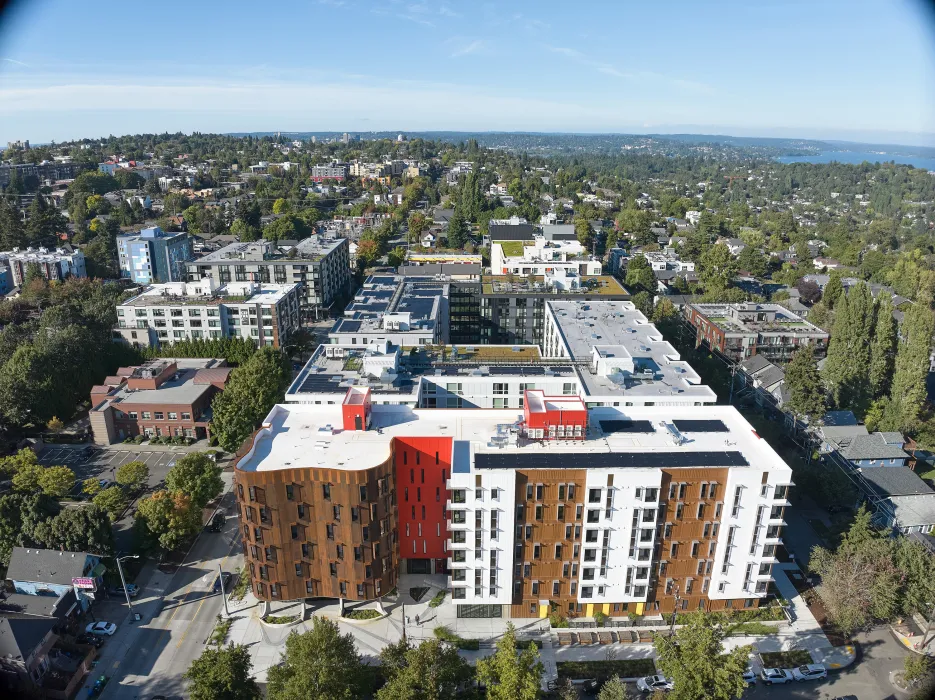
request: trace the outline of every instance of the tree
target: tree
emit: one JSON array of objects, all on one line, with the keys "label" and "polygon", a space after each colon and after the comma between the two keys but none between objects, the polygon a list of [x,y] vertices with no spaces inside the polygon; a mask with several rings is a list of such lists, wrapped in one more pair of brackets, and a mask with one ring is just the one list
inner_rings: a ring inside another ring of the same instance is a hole
[{"label": "tree", "polygon": [[558,683],[557,690],[558,700],[579,700],[579,696],[578,691],[570,678],[565,677],[559,680]]},{"label": "tree", "polygon": [[891,297],[885,294],[881,294],[877,306],[870,356],[870,364],[869,375],[870,387],[873,398],[879,398],[886,395],[889,389],[894,369],[895,356],[898,338],[897,333],[897,325],[893,315]]},{"label": "tree", "polygon": [[190,497],[195,508],[201,509],[221,492],[223,488],[223,482],[220,476],[222,468],[204,453],[198,452],[192,452],[178,459],[175,465],[168,472],[165,479],[166,488],[171,492],[183,493]]},{"label": "tree", "polygon": [[262,694],[256,680],[251,676],[252,662],[249,650],[245,645],[231,645],[216,649],[206,648],[202,653],[191,665],[185,674],[185,678],[191,681],[188,691],[192,700],[260,700]]},{"label": "tree", "polygon": [[144,462],[136,460],[126,463],[117,468],[115,477],[116,483],[121,485],[132,491],[143,487],[148,481],[150,473],[148,466]]},{"label": "tree", "polygon": [[660,634],[655,635],[654,642],[657,658],[657,665],[662,673],[673,682],[673,690],[666,696],[674,700],[729,700],[741,696],[746,686],[743,676],[751,646],[737,647],[725,654],[722,642],[726,634],[716,616],[701,612],[687,614],[687,622],[671,637]]},{"label": "tree", "polygon": [[911,687],[916,686],[926,681],[930,678],[932,671],[932,661],[929,657],[919,654],[910,653],[904,660],[903,679],[906,685]]},{"label": "tree", "polygon": [[494,654],[478,661],[476,665],[476,674],[478,679],[488,687],[487,700],[535,700],[539,695],[540,679],[544,669],[539,659],[538,649],[532,644],[517,655],[517,647],[515,629],[512,623],[508,623],[507,631],[497,642],[497,649]]},{"label": "tree", "polygon": [[36,525],[34,532],[34,539],[46,548],[77,552],[85,551],[108,554],[114,550],[113,530],[107,513],[98,505],[92,504],[80,507],[64,509],[52,518]]},{"label": "tree", "polygon": [[809,344],[801,347],[793,355],[791,361],[785,366],[785,383],[789,393],[788,407],[800,417],[808,417],[813,425],[820,421],[825,412],[825,392],[820,374],[814,356],[813,346]]},{"label": "tree", "polygon": [[863,416],[870,402],[869,374],[870,354],[870,335],[873,324],[873,304],[869,289],[866,284],[860,283],[853,288],[837,302],[834,322],[829,343],[827,357],[822,372],[823,379],[828,386],[834,405],[840,409],[849,409],[859,416]]},{"label": "tree", "polygon": [[583,216],[575,217],[574,223],[576,236],[578,241],[587,252],[591,251],[594,240],[594,232],[589,220]]},{"label": "tree", "polygon": [[927,394],[926,386],[935,320],[931,304],[931,292],[923,291],[905,316],[896,353],[890,398],[883,422],[885,430],[913,431],[920,425]]},{"label": "tree", "polygon": [[8,493],[0,497],[0,563],[7,566],[14,546],[34,546],[40,543],[35,539],[35,530],[39,524],[51,519],[61,511],[58,503],[46,495],[38,493],[23,494],[19,493]]},{"label": "tree", "polygon": [[467,235],[466,228],[466,224],[460,212],[456,209],[450,218],[446,235],[448,248],[457,249],[463,248]]},{"label": "tree", "polygon": [[628,286],[654,292],[656,288],[656,282],[654,274],[650,264],[643,255],[636,255],[628,259],[626,270],[625,283]]},{"label": "tree", "polygon": [[58,233],[65,231],[67,223],[65,219],[53,205],[49,204],[43,195],[37,194],[27,211],[27,221],[25,231],[26,238],[30,244],[49,247],[54,247],[58,240]]},{"label": "tree", "polygon": [[82,483],[82,493],[87,495],[92,498],[101,492],[102,488],[100,484],[100,479],[96,477],[92,477],[84,480]]},{"label": "tree", "polygon": [[843,274],[837,270],[832,270],[829,276],[829,280],[826,284],[823,291],[823,300],[829,309],[833,310],[836,303],[843,293],[844,289],[841,281]]},{"label": "tree", "polygon": [[808,281],[803,278],[797,281],[796,286],[800,294],[800,298],[803,303],[810,306],[812,305],[821,299],[821,291],[816,282]]},{"label": "tree", "polygon": [[291,211],[291,205],[285,198],[279,198],[274,201],[272,208],[272,212],[277,215],[281,214],[285,214]]},{"label": "tree", "polygon": [[428,225],[428,220],[422,212],[412,212],[409,217],[408,222],[409,238],[407,239],[411,242],[415,242],[421,239],[422,234]]},{"label": "tree", "polygon": [[628,700],[628,696],[625,684],[616,674],[603,684],[597,696],[597,700]]},{"label": "tree", "polygon": [[727,246],[723,244],[710,246],[703,251],[699,259],[700,269],[699,277],[705,291],[717,291],[726,289],[736,273],[737,265]]},{"label": "tree", "polygon": [[12,201],[5,197],[0,197],[0,245],[4,251],[9,251],[16,247],[24,248],[27,244],[22,217],[17,208],[13,206]]},{"label": "tree", "polygon": [[407,252],[405,248],[401,246],[398,246],[390,251],[387,256],[388,265],[392,267],[398,267],[405,262]]},{"label": "tree", "polygon": [[232,372],[225,390],[213,400],[213,429],[222,448],[231,452],[236,451],[251,434],[276,403],[283,400],[285,390],[291,379],[291,365],[281,352],[269,347],[262,347],[241,366]]},{"label": "tree", "polygon": [[[391,666],[383,664],[383,668],[389,680],[377,693],[376,700],[452,700],[458,696],[457,687],[471,677],[471,670],[467,663],[459,654],[457,649],[437,639],[423,641],[418,647],[409,647],[404,651],[402,660],[398,659],[399,645],[388,646],[387,659]],[[385,657],[381,652],[381,660]]]},{"label": "tree", "polygon": [[102,490],[93,497],[92,501],[94,505],[98,506],[107,512],[110,517],[112,522],[115,522],[119,516],[127,506],[127,499],[121,486],[115,485]]},{"label": "tree", "polygon": [[267,691],[269,700],[298,700],[302,698],[315,698],[319,700],[353,700],[364,696],[365,687],[361,661],[352,634],[340,634],[337,624],[328,619],[314,617],[312,629],[302,634],[293,631],[288,637],[281,663],[268,671]]},{"label": "tree", "polygon": [[75,475],[72,470],[64,466],[51,466],[41,470],[38,479],[38,483],[43,492],[48,495],[57,498],[62,498],[70,492],[75,484]]},{"label": "tree", "polygon": [[893,560],[894,542],[886,534],[871,527],[871,513],[862,506],[850,528],[835,551],[817,546],[813,548],[809,563],[810,569],[822,577],[822,585],[819,590],[821,598],[830,620],[847,637],[874,621],[890,619],[899,609],[899,573]]},{"label": "tree", "polygon": [[647,291],[641,291],[633,296],[632,301],[637,309],[648,318],[653,317],[653,299]]},{"label": "tree", "polygon": [[745,271],[755,277],[762,277],[766,275],[768,267],[768,259],[758,248],[748,245],[739,253],[737,260],[737,264],[740,269]]},{"label": "tree", "polygon": [[140,501],[135,515],[137,527],[145,541],[151,546],[158,546],[167,551],[175,549],[200,530],[202,523],[200,508],[196,508],[188,494],[158,490]]},{"label": "tree", "polygon": [[678,316],[678,311],[672,302],[667,297],[663,296],[655,306],[653,312],[651,321],[655,324],[672,319]]},{"label": "tree", "polygon": [[895,540],[896,549],[894,557],[896,568],[901,573],[900,607],[904,614],[909,615],[918,612],[928,615],[935,600],[935,558],[923,544],[907,537],[901,537]]}]

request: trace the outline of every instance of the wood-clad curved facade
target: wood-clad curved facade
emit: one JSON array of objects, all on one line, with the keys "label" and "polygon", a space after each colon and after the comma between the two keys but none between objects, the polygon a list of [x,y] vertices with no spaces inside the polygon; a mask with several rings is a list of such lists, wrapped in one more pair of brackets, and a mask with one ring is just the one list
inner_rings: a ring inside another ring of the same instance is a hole
[{"label": "wood-clad curved facade", "polygon": [[311,468],[291,468],[263,471],[245,471],[235,466],[234,479],[246,565],[250,572],[254,594],[263,601],[291,600],[313,597],[331,597],[354,601],[374,600],[396,587],[398,568],[396,489],[391,459],[376,467],[360,471]]}]

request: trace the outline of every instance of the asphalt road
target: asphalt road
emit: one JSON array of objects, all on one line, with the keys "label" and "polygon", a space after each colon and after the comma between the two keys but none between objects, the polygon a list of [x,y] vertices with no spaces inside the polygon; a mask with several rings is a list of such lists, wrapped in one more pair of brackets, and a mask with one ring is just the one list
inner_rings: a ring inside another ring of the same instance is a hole
[{"label": "asphalt road", "polygon": [[[123,637],[117,640],[117,654],[125,650],[122,657],[105,659],[98,667],[98,673],[106,673],[111,679],[101,697],[115,700],[149,698],[156,693],[178,698],[184,694],[184,673],[205,648],[205,643],[215,627],[217,615],[224,610],[221,595],[212,591],[219,563],[224,571],[237,572],[242,564],[236,515],[230,515],[222,533],[202,532],[185,559],[185,563],[170,579],[145,587],[135,608],[144,618],[134,625],[123,625]],[[233,494],[228,491],[222,502],[223,510],[233,502]],[[165,579],[157,570],[152,580]]]}]

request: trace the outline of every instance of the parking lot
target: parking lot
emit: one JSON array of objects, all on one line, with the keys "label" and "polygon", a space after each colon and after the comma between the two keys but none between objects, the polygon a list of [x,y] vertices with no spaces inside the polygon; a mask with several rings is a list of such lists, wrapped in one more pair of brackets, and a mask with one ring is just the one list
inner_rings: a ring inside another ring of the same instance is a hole
[{"label": "parking lot", "polygon": [[91,477],[114,481],[117,468],[131,461],[142,461],[149,467],[150,475],[148,486],[152,488],[160,486],[169,470],[179,457],[191,450],[187,448],[179,448],[175,451],[150,451],[119,448],[112,449],[96,448],[92,451],[87,451],[85,446],[77,447],[66,447],[48,446],[38,459],[42,465],[64,465],[73,470],[76,476],[75,494],[81,493],[81,482]]}]

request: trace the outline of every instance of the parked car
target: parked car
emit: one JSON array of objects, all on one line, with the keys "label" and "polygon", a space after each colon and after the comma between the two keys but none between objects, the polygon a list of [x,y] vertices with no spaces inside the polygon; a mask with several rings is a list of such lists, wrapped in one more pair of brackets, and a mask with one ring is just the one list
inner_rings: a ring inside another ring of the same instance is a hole
[{"label": "parked car", "polygon": [[76,643],[80,644],[91,645],[99,649],[104,643],[104,639],[100,636],[92,634],[81,634],[76,637]]},{"label": "parked car", "polygon": [[667,691],[673,689],[673,683],[661,675],[655,675],[637,679],[637,689],[643,692],[652,692],[658,690]]},{"label": "parked car", "polygon": [[781,684],[787,683],[793,680],[792,672],[786,669],[770,668],[764,668],[761,672],[760,676],[766,685]]},{"label": "parked car", "polygon": [[756,680],[757,676],[753,670],[748,668],[743,674],[743,679],[747,686],[753,686],[756,684]]},{"label": "parked car", "polygon": [[91,623],[86,626],[85,631],[88,634],[112,636],[115,632],[117,628],[116,624],[104,621],[100,621]]},{"label": "parked car", "polygon": [[99,479],[99,485],[102,490],[107,488],[112,485],[111,481],[107,479]]},{"label": "parked car", "polygon": [[[126,585],[126,590],[130,597],[133,598],[139,594],[140,588],[135,584],[131,583]],[[115,586],[110,589],[110,594],[117,596],[124,596],[124,586]]]},{"label": "parked car", "polygon": [[212,519],[207,529],[211,532],[221,532],[226,524],[226,517],[222,512],[217,512]]},{"label": "parked car", "polygon": [[792,670],[793,677],[796,681],[817,680],[827,677],[827,671],[824,665],[820,664],[806,664]]},{"label": "parked car", "polygon": [[229,588],[232,577],[232,574],[228,572],[224,572],[215,579],[213,587],[213,592],[221,592],[222,588],[221,583],[223,577],[223,586],[225,591],[229,591]]}]

